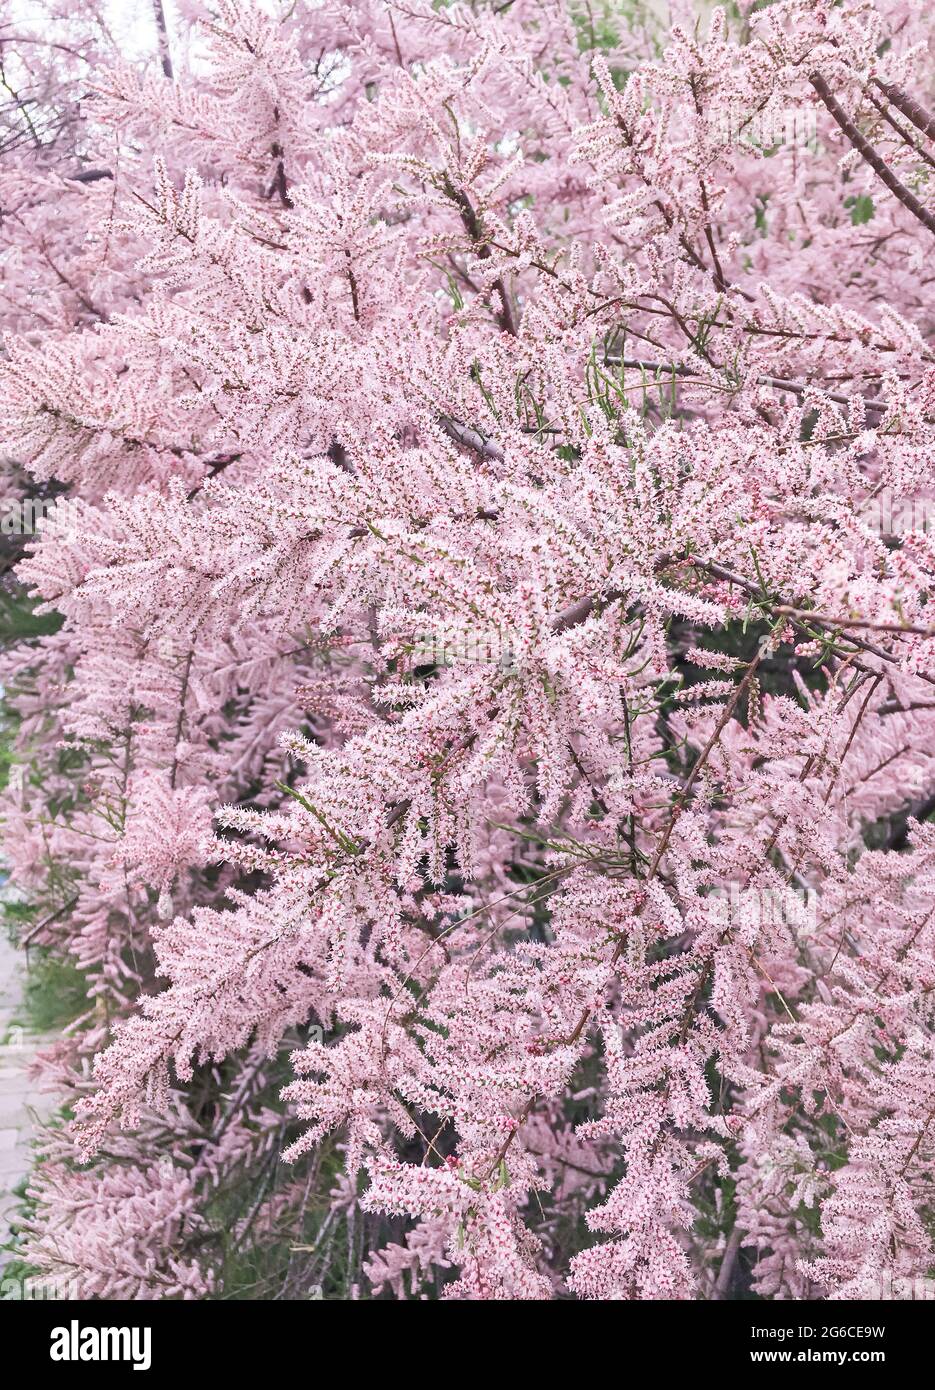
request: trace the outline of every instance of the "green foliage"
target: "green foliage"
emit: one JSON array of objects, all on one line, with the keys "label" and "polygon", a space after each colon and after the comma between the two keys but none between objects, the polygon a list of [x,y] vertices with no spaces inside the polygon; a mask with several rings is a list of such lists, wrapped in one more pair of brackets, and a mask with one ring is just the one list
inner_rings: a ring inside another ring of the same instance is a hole
[{"label": "green foliage", "polygon": [[862,194],[849,196],[845,201],[844,206],[850,208],[850,219],[853,225],[864,225],[873,218],[875,211],[873,197]]},{"label": "green foliage", "polygon": [[21,588],[11,588],[0,585],[0,648],[57,632],[62,625],[63,617],[57,613],[37,614],[37,602],[27,597]]},{"label": "green foliage", "polygon": [[56,956],[43,948],[33,948],[29,953],[22,1002],[13,1023],[36,1033],[58,1031],[88,1011],[88,983],[84,973],[71,963]]}]

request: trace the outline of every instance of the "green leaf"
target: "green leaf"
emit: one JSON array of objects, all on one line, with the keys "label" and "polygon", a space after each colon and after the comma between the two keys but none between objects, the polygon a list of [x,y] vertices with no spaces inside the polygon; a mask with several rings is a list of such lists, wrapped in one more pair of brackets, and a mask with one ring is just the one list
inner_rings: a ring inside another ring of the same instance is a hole
[{"label": "green leaf", "polygon": [[851,222],[855,225],[862,225],[868,222],[874,216],[875,210],[873,199],[868,195],[849,196],[845,201],[845,206],[851,208]]}]

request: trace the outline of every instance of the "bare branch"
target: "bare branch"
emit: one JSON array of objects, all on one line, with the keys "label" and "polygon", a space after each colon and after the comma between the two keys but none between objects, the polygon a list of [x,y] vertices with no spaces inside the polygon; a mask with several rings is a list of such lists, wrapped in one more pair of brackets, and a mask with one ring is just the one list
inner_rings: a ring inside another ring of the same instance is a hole
[{"label": "bare branch", "polygon": [[809,80],[833,118],[847,138],[884,184],[919,222],[935,236],[935,218],[898,179],[876,150],[860,132],[837,101],[824,78],[817,72],[812,72]]}]

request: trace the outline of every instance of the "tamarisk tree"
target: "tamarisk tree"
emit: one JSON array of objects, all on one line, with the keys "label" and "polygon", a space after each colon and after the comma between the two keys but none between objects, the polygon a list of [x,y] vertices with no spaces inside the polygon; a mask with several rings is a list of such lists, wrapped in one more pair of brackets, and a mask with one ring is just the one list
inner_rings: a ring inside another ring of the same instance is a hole
[{"label": "tamarisk tree", "polygon": [[[80,1296],[201,1297],[233,1289],[230,1253],[289,1247],[273,1292],[485,1298],[914,1297],[932,1267],[935,1158],[935,622],[933,618],[935,357],[930,339],[935,147],[924,7],[913,0],[788,0],[720,9],[558,0],[339,0],[271,6],[215,0],[162,12],[142,58],[90,31],[65,148],[20,133],[4,173],[6,359],[0,367],[0,419],[10,475],[58,495],[16,576],[64,625],[7,653],[2,674],[26,770],[6,794],[6,859],[32,911],[28,938],[86,973],[90,1009],[42,1059],[75,1118],[49,1129],[29,1192],[22,1253],[42,1274],[76,1282]],[[9,91],[32,51],[26,31],[3,42]]]}]

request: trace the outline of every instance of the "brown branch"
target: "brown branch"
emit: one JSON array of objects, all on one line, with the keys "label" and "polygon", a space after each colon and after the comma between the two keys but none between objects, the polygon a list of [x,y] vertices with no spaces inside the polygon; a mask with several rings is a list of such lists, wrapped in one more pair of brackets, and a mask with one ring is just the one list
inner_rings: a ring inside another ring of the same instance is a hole
[{"label": "brown branch", "polygon": [[76,894],[58,909],[39,923],[34,926],[20,938],[18,944],[25,948],[33,937],[56,921],[78,903],[78,895]]},{"label": "brown branch", "polygon": [[935,139],[935,118],[916,101],[896,85],[884,83],[874,77],[874,85],[885,94],[889,101],[921,131],[931,139]]},{"label": "brown branch", "polygon": [[903,142],[913,150],[915,154],[932,167],[935,167],[935,160],[921,144],[907,131],[900,124],[893,116],[884,103],[873,96],[869,91],[864,94],[872,106],[879,114],[897,133]]},{"label": "brown branch", "polygon": [[935,218],[899,180],[875,149],[860,132],[837,101],[824,78],[817,71],[810,74],[809,80],[836,123],[850,142],[883,183],[913,216],[935,236]]},{"label": "brown branch", "polygon": [[816,625],[844,628],[859,628],[888,633],[899,633],[918,635],[930,638],[935,637],[935,628],[906,624],[881,622],[856,618],[841,618],[812,610],[783,605],[772,610],[777,614],[804,619]]},{"label": "brown branch", "polygon": [[[458,188],[446,177],[444,183],[445,194],[458,208],[462,222],[474,246],[476,253],[480,259],[489,259],[492,253],[481,221],[469,198],[463,189]],[[503,330],[515,338],[518,334],[517,327],[511,303],[502,275],[494,282],[501,301],[502,308],[497,317]]]},{"label": "brown branch", "polygon": [[162,0],[152,0],[152,7],[157,30],[158,44],[163,72],[167,79],[172,80],[174,75],[169,46],[168,32]]},{"label": "brown branch", "polygon": [[[604,356],[605,365],[621,365],[626,368],[639,369],[676,375],[688,378],[695,378],[703,384],[707,384],[704,378],[699,378],[694,370],[683,365],[656,362],[610,356]],[[800,383],[785,379],[768,376],[760,376],[756,378],[758,384],[765,385],[780,391],[786,391],[802,397],[812,385],[822,391],[829,399],[838,404],[849,406],[853,398],[837,393],[825,391],[821,383]],[[890,407],[884,402],[860,397],[860,403],[868,410],[886,412]]]},{"label": "brown branch", "polygon": [[744,1234],[739,1227],[735,1224],[727,1243],[715,1285],[712,1295],[712,1300],[723,1300],[728,1299],[733,1281],[734,1270]]},{"label": "brown branch", "polygon": [[500,462],[505,458],[502,447],[493,440],[486,438],[477,431],[449,417],[439,417],[439,423],[444,432],[458,445],[471,449],[482,456]]},{"label": "brown branch", "polygon": [[[760,586],[718,564],[692,557],[689,561],[693,567],[741,588],[753,598],[764,611],[776,611],[773,604]],[[802,610],[808,613],[808,620],[791,616],[796,610],[790,605],[782,605],[790,610],[785,614],[792,625],[813,636],[811,629],[822,628],[821,615],[813,616],[811,610]],[[855,647],[888,662],[894,662],[898,659],[891,653],[852,634],[848,634],[847,640]],[[916,673],[918,678],[935,685],[935,676],[920,671]],[[880,673],[864,666],[857,660],[850,663],[859,670],[875,675]]]}]

